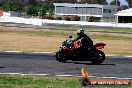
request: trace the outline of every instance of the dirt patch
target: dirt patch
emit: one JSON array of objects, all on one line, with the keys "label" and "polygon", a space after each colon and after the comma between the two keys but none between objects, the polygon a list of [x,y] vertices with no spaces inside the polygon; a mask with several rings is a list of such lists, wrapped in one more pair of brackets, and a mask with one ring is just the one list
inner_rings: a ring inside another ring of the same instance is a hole
[{"label": "dirt patch", "polygon": [[9,34],[4,35],[6,34],[0,34],[0,45],[1,43],[0,48],[0,50],[13,50],[28,51],[55,51],[57,47],[56,45],[59,45],[61,41],[63,41],[64,38],[57,37],[53,38],[55,37],[41,36],[33,36],[23,35],[13,34],[7,33]]}]

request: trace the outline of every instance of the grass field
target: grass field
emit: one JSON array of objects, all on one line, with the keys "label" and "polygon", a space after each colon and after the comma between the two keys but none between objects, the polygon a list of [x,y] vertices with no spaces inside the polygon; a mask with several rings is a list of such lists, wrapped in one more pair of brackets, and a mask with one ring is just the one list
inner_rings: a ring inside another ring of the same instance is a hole
[{"label": "grass field", "polygon": [[95,85],[97,86],[93,85],[93,86],[82,87],[79,81],[80,78],[74,77],[61,77],[45,76],[19,76],[13,75],[15,76],[9,75],[11,76],[5,75],[7,76],[0,75],[0,88],[131,88],[132,86],[132,85],[121,85],[123,86],[119,85],[121,86],[113,85],[114,86],[107,85],[99,86]]},{"label": "grass field", "polygon": [[[59,48],[60,44],[70,35],[74,35],[72,36],[76,37],[76,35],[75,31],[71,31],[57,30],[44,30],[28,28],[24,28],[10,27],[0,27],[0,50],[11,51],[11,50],[16,51],[39,51],[44,52],[42,51],[52,52],[56,52]],[[110,34],[91,32],[86,32],[86,34],[87,34],[93,39],[94,43],[101,42],[103,42],[107,44],[105,49],[102,50],[104,50],[106,54],[124,55],[132,55],[132,50],[131,46],[132,42],[132,34],[128,35],[129,34],[124,35],[116,34]]]},{"label": "grass field", "polygon": [[[57,30],[48,30],[40,29],[26,28],[8,27],[0,27],[0,50],[11,51],[39,51],[44,52],[42,51],[52,52],[56,52],[61,44],[69,35],[74,35],[72,36],[76,37],[76,35],[75,31],[71,31]],[[132,34],[124,34],[126,35],[118,34],[104,33],[92,32],[86,32],[86,34],[87,34],[93,39],[94,43],[101,42],[103,42],[107,44],[105,49],[102,50],[105,51],[106,54],[125,55],[132,55],[132,50],[131,46],[132,42]]]}]

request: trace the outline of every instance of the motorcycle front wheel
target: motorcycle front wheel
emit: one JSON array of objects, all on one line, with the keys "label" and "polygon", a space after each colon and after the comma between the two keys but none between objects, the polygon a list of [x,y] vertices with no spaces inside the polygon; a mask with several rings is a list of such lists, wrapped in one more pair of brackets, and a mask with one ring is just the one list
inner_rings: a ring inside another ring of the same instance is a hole
[{"label": "motorcycle front wheel", "polygon": [[67,55],[66,53],[62,51],[60,51],[56,52],[56,53],[55,57],[56,55],[56,60],[60,62],[66,62],[68,60]]}]

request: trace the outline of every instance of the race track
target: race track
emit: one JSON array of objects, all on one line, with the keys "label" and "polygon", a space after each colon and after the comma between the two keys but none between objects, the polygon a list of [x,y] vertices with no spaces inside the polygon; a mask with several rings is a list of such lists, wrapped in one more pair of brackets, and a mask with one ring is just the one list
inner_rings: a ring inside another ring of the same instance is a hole
[{"label": "race track", "polygon": [[91,62],[87,61],[80,62],[78,61],[69,61],[65,63],[62,63],[55,60],[55,58],[54,54],[43,54],[35,53],[37,54],[29,53],[18,53],[0,52],[0,73],[15,73],[32,74],[43,74],[60,75],[71,75],[80,76],[81,74],[81,68],[83,67],[90,73],[88,74],[92,76],[105,77],[113,77],[128,78],[132,78],[132,57],[116,57],[112,56],[106,57],[106,60],[100,65],[92,65]]}]

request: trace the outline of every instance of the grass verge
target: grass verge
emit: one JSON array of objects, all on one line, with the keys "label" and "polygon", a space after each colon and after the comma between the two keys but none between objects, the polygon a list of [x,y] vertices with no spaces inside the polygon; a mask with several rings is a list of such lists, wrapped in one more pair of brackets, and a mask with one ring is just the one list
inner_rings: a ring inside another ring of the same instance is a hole
[{"label": "grass verge", "polygon": [[[68,37],[70,35],[76,36],[76,33],[72,31],[70,32],[66,32],[62,30],[63,31],[59,30],[61,31],[57,31],[43,30],[29,30],[31,31],[27,30],[1,30],[0,28],[0,33],[18,33],[22,35],[24,34],[32,36],[57,36]],[[99,34],[94,34],[86,33],[91,35],[89,36],[93,39],[101,39],[116,40],[131,40],[132,42],[132,38],[131,37],[121,36],[115,36],[107,34],[103,34],[97,35]]]},{"label": "grass verge", "polygon": [[76,30],[82,28],[85,30],[90,31],[99,31],[112,32],[123,32],[132,33],[132,29],[130,28],[110,28],[96,27],[87,27],[83,26],[79,27],[81,26],[77,26],[73,25],[75,26],[35,26],[32,28],[39,29],[57,29],[70,30]]},{"label": "grass verge", "polygon": [[[0,88],[85,88],[83,87],[82,87],[79,81],[79,78],[71,77],[61,77],[45,76],[19,76],[13,75],[15,76],[9,75],[0,75]],[[105,86],[107,85],[100,86],[95,85],[91,86],[84,87],[86,88],[131,88],[132,86],[132,85],[114,86],[116,85],[111,86],[109,85]]]}]

